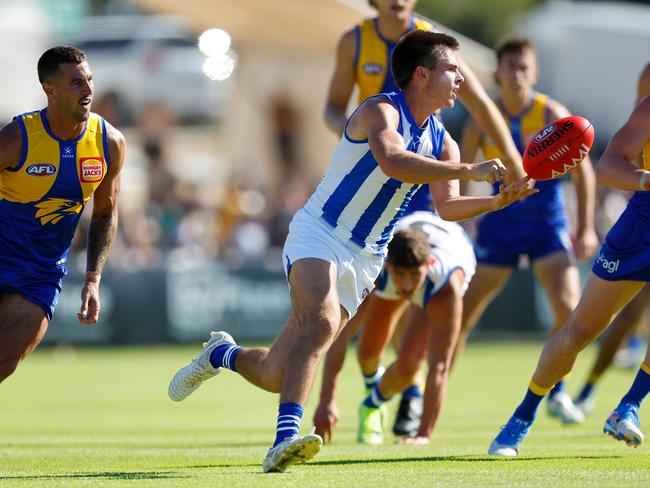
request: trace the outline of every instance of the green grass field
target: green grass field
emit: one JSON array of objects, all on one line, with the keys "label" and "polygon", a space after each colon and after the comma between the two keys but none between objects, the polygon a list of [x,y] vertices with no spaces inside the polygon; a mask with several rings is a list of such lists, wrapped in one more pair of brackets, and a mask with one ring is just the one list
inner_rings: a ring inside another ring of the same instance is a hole
[{"label": "green grass field", "polygon": [[[229,371],[209,382],[185,402],[176,405],[167,399],[166,388],[172,373],[196,353],[198,348],[42,349],[29,358],[10,379],[0,386],[0,487],[83,486],[139,487],[324,486],[650,486],[650,444],[634,451],[600,433],[604,419],[631,382],[633,371],[612,370],[601,383],[595,413],[580,427],[563,427],[542,411],[518,458],[511,461],[486,457],[487,446],[523,395],[542,343],[535,342],[471,343],[453,377],[441,421],[430,446],[396,446],[388,435],[384,447],[368,447],[355,444],[356,412],[362,389],[357,366],[349,355],[339,392],[340,421],[333,444],[327,445],[313,461],[283,474],[264,475],[260,464],[273,438],[277,403],[277,397],[257,390]],[[584,354],[569,382],[570,391],[576,391],[593,356],[592,349]],[[303,431],[308,431],[314,406],[313,399],[306,411]],[[647,406],[640,415],[650,416]]]}]

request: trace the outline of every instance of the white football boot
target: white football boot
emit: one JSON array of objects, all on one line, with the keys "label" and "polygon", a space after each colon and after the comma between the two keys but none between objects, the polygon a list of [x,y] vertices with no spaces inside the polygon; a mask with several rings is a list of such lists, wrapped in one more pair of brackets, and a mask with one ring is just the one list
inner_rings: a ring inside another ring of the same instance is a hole
[{"label": "white football boot", "polygon": [[313,434],[309,434],[301,437],[297,435],[288,438],[269,450],[263,462],[263,469],[265,473],[283,472],[290,466],[294,464],[301,464],[313,458],[320,450],[323,443],[322,439],[319,435]]},{"label": "white football boot", "polygon": [[219,374],[221,368],[214,368],[210,362],[210,355],[215,348],[221,345],[230,343],[236,345],[234,340],[227,332],[211,332],[211,337],[203,346],[202,352],[186,366],[177,371],[170,383],[168,389],[168,395],[170,399],[177,402],[183,400],[193,393],[203,382]]},{"label": "white football boot", "polygon": [[550,416],[559,418],[563,424],[574,424],[583,423],[585,420],[585,416],[581,410],[576,407],[568,393],[564,391],[560,391],[552,397],[548,399],[547,404],[548,412]]}]

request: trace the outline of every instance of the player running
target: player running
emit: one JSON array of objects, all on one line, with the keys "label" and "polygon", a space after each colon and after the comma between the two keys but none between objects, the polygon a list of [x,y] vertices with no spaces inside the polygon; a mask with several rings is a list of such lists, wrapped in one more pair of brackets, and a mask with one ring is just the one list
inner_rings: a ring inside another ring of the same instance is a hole
[{"label": "player running", "polygon": [[66,270],[65,263],[80,215],[92,196],[93,210],[88,236],[86,274],[81,296],[82,302],[78,318],[81,323],[92,324],[98,320],[100,309],[99,285],[102,270],[117,229],[117,201],[120,184],[120,171],[124,163],[125,141],[120,132],[90,110],[94,89],[92,74],[85,53],[71,47],[57,46],[43,53],[38,62],[38,77],[47,98],[47,108],[20,115],[0,130],[0,225],[4,230],[0,235],[0,383],[12,374],[23,359],[37,347],[43,337],[52,318]]},{"label": "player running", "polygon": [[448,180],[465,179],[493,181],[502,179],[506,168],[497,160],[471,165],[459,164],[457,147],[442,125],[432,114],[439,108],[453,106],[462,80],[455,54],[458,44],[451,36],[414,30],[402,38],[393,52],[392,69],[401,91],[370,98],[359,107],[351,117],[323,179],[305,206],[294,216],[283,252],[283,259],[291,293],[293,308],[283,329],[271,348],[242,348],[225,332],[215,333],[192,363],[177,372],[169,386],[169,397],[176,401],[186,399],[203,381],[215,376],[223,367],[233,370],[258,387],[281,394],[275,441],[262,464],[265,472],[284,471],[289,465],[307,461],[319,451],[323,440],[317,434],[299,435],[301,419],[320,359],[372,289],[383,264],[386,247],[391,238],[395,224],[421,184],[442,181],[449,217],[474,215],[494,209],[497,202],[509,203],[532,193],[525,183],[520,182],[505,189],[500,198],[467,198],[458,196],[456,185]]},{"label": "player running", "polygon": [[[326,124],[340,137],[347,120],[347,110],[355,84],[358,88],[358,104],[374,94],[396,91],[397,86],[389,68],[389,61],[397,40],[404,34],[415,29],[430,31],[436,30],[432,22],[414,14],[416,0],[369,0],[369,5],[377,10],[377,16],[365,19],[342,35],[338,43],[336,63],[330,83],[325,111]],[[459,94],[464,104],[501,150],[501,159],[510,170],[508,182],[513,182],[524,176],[520,156],[513,142],[508,129],[499,111],[476,78],[472,71],[457,54],[461,72],[465,80],[461,85]],[[402,395],[393,428],[395,435],[411,435],[417,432],[422,411],[422,395],[418,383],[415,379]],[[360,348],[358,352],[366,388],[372,388],[382,373],[381,368],[364,369],[364,364],[380,365],[375,359],[377,346],[386,344],[385,338],[374,336],[376,340],[368,336],[367,349]],[[424,312],[414,307],[408,307],[402,319],[391,331],[393,347],[398,350],[407,320],[427,320]],[[421,210],[432,211],[432,205],[428,187],[425,185],[414,194],[404,215]],[[317,410],[314,422],[319,433],[324,433],[336,420],[338,415],[335,411]]]},{"label": "player running", "polygon": [[[637,328],[643,319],[643,315],[650,301],[650,287],[645,287],[630,303],[625,306],[612,322],[600,343],[597,357],[579,394],[575,401],[575,405],[582,411],[585,416],[591,413],[594,407],[595,387],[613,361],[621,345],[630,332]],[[650,94],[650,64],[647,64],[639,77],[637,88],[637,103]],[[631,359],[634,369],[639,363],[636,351]],[[639,343],[639,349],[638,353],[643,354],[642,349],[643,345]],[[643,162],[639,162],[640,167]]]},{"label": "player running", "polygon": [[[579,299],[580,282],[574,254],[580,259],[588,259],[596,249],[597,239],[594,229],[595,184],[591,162],[588,158],[571,173],[577,194],[577,227],[572,243],[559,179],[536,182],[541,192],[498,212],[484,216],[478,225],[475,249],[478,265],[476,274],[464,298],[463,323],[456,356],[460,355],[468,336],[487,306],[501,290],[524,255],[529,259],[536,279],[544,289],[554,312],[555,320],[552,331],[563,325]],[[530,139],[541,129],[555,119],[569,115],[568,110],[556,101],[534,90],[538,75],[538,62],[534,46],[526,39],[508,39],[497,48],[497,69],[495,75],[501,95],[497,102],[511,130],[513,139],[522,154]],[[476,124],[470,121],[465,129],[461,146],[461,160],[473,160],[479,148],[486,157],[499,157],[500,151],[488,137],[481,133]],[[571,398],[564,388],[564,381],[559,381],[549,395],[548,408],[550,414],[559,418],[564,423],[575,423],[584,421],[583,413],[573,405]]]},{"label": "player running", "polygon": [[[638,103],[625,125],[615,134],[598,164],[596,174],[599,183],[619,190],[636,191],[619,219],[606,236],[576,310],[571,314],[566,325],[551,336],[545,346],[523,401],[489,447],[489,454],[500,456],[516,456],[520,445],[532,426],[539,403],[555,384],[571,370],[578,353],[593,341],[609,324],[614,316],[637,295],[650,279],[650,221],[648,217],[650,209],[650,95]],[[618,440],[624,441],[628,446],[637,447],[644,441],[639,425],[638,411],[641,403],[650,389],[650,346],[630,389],[604,424],[604,432]],[[642,156],[643,168],[635,167],[634,160]]]}]

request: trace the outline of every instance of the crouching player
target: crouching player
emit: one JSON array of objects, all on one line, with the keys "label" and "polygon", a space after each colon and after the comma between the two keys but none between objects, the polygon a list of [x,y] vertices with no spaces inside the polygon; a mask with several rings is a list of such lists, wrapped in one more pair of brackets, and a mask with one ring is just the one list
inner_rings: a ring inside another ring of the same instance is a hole
[{"label": "crouching player", "polygon": [[[358,441],[367,444],[381,444],[383,440],[383,403],[407,387],[424,360],[428,359],[429,370],[426,381],[423,415],[416,437],[403,439],[405,443],[427,444],[440,414],[445,393],[450,364],[460,330],[462,311],[462,296],[475,270],[476,262],[470,240],[458,224],[445,221],[431,212],[416,212],[400,220],[393,240],[389,243],[386,264],[360,318],[359,347],[367,352],[374,351],[374,357],[365,354],[361,363],[362,372],[377,370],[381,354],[402,311],[410,303],[424,310],[425,321],[420,314],[413,314],[404,334],[397,359],[385,372],[360,405],[359,416]],[[348,337],[340,337],[328,354],[321,393],[321,402],[316,410],[315,421],[317,432],[331,435],[333,424],[327,420],[335,418],[337,410],[333,399],[336,376],[342,364],[342,360],[332,367],[333,356],[344,354]]]}]

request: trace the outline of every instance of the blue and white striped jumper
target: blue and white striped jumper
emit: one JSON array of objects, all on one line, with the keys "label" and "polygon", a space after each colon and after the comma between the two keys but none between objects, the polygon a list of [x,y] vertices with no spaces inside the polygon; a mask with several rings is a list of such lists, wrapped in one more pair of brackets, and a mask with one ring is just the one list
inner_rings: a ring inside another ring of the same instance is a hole
[{"label": "blue and white striped jumper", "polygon": [[[326,222],[339,240],[355,250],[385,257],[387,244],[391,239],[395,225],[406,209],[413,195],[421,185],[402,182],[384,174],[369,148],[368,140],[352,140],[345,132],[332,157],[325,175],[304,208],[309,214]],[[382,97],[391,101],[399,109],[400,117],[398,132],[402,135],[407,150],[439,160],[442,150],[445,130],[441,122],[434,116],[430,116],[422,127],[417,126],[406,103],[402,92],[381,93],[374,97]]]}]

